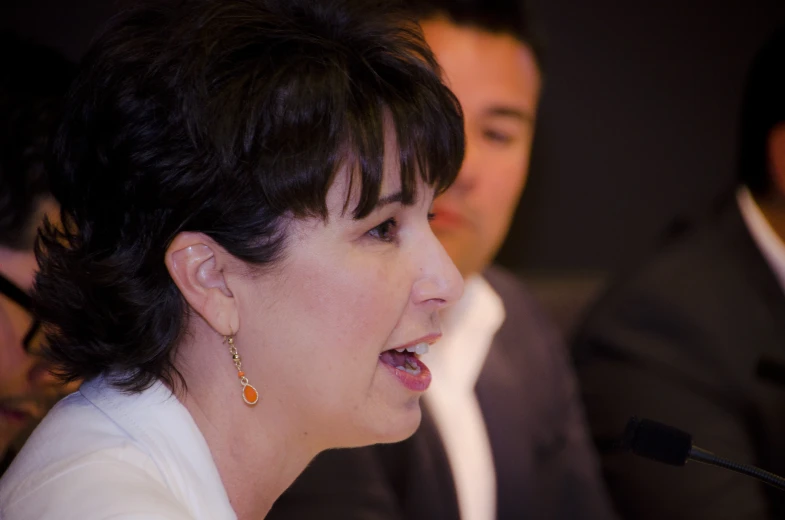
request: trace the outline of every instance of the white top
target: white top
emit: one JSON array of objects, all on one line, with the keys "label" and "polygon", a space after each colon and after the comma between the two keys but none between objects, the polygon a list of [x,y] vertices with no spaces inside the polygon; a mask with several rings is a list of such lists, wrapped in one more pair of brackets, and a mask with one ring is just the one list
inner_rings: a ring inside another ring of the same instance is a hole
[{"label": "white top", "polygon": [[122,393],[99,378],[82,385],[81,389],[58,403],[37,428],[0,482],[0,518],[4,520],[133,520],[137,519],[198,520],[232,520],[236,518],[205,440],[189,413],[160,381],[144,392],[136,394]]},{"label": "white top", "polygon": [[748,229],[759,249],[777,278],[781,287],[785,292],[785,244],[769,223],[765,216],[756,203],[748,188],[744,187],[737,192],[737,200],[739,208]]},{"label": "white top", "polygon": [[504,320],[505,314],[502,300],[481,276],[467,278],[463,297],[443,315],[443,339],[423,358],[433,374],[433,382],[424,397],[441,436],[452,471],[462,520],[493,520],[496,516],[496,479],[491,448],[485,424],[475,392],[475,386],[494,337]]}]

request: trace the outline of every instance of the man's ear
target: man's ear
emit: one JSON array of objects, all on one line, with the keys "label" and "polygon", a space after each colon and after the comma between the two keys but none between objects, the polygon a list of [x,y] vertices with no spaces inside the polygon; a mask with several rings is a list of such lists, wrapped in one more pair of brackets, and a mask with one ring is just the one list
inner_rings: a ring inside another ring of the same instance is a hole
[{"label": "man's ear", "polygon": [[769,133],[767,145],[768,149],[767,151],[771,178],[772,182],[779,192],[780,196],[785,197],[785,122],[781,122],[773,127]]},{"label": "man's ear", "polygon": [[237,303],[227,284],[224,274],[225,262],[229,255],[225,250],[204,234],[195,232],[184,232],[177,235],[167,250],[165,256],[165,263],[172,279],[189,305],[218,333],[225,336],[235,333],[239,328],[239,316]]}]

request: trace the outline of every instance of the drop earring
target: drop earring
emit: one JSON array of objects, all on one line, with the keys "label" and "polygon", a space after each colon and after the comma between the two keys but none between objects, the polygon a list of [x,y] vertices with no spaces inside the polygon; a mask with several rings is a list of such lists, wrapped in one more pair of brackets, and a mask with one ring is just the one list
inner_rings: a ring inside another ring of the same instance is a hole
[{"label": "drop earring", "polygon": [[242,396],[244,401],[249,405],[254,405],[258,402],[259,396],[258,392],[248,381],[242,368],[242,365],[240,357],[234,344],[234,335],[225,336],[225,341],[229,346],[229,350],[232,356],[232,359],[238,371],[239,380],[243,387]]}]

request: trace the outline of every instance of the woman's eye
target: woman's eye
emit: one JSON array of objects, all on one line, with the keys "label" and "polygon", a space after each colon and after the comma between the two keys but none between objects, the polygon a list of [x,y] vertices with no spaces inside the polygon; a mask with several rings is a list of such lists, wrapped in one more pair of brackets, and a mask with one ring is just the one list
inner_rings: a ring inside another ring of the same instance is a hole
[{"label": "woman's eye", "polygon": [[431,222],[436,218],[436,213],[434,212],[429,212],[427,216],[428,221]]},{"label": "woman's eye", "polygon": [[390,218],[372,229],[367,233],[372,237],[385,242],[393,242],[396,238],[396,233],[398,224],[395,218]]}]

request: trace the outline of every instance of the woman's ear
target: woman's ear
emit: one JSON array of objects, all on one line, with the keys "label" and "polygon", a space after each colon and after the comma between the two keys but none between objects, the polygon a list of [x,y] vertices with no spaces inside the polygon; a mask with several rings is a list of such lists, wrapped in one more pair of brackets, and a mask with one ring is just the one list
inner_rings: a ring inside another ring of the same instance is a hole
[{"label": "woman's ear", "polygon": [[191,308],[195,311],[218,333],[225,336],[235,333],[239,328],[239,315],[237,303],[227,284],[224,271],[229,254],[211,239],[202,233],[184,232],[177,235],[167,250],[165,256],[165,263],[172,279]]}]

